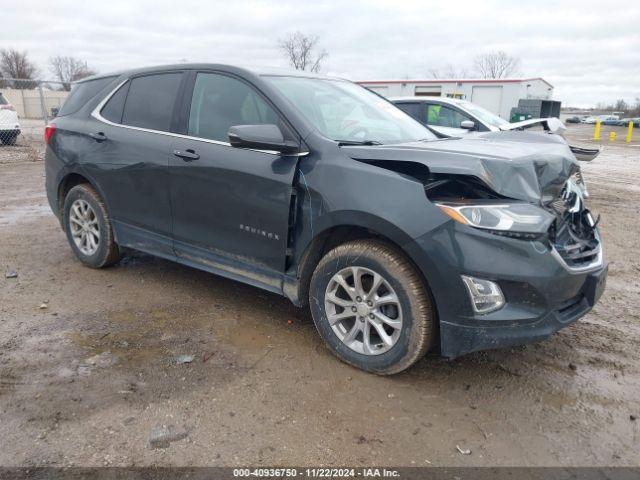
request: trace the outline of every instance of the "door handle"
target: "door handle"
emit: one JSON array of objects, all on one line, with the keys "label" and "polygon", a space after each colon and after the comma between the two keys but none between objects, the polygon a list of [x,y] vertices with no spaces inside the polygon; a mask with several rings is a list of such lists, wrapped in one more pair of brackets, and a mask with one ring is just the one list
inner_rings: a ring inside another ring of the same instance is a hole
[{"label": "door handle", "polygon": [[106,135],[102,132],[98,132],[94,133],[89,133],[89,136],[97,142],[99,143],[104,141],[108,139],[107,138]]},{"label": "door handle", "polygon": [[178,157],[183,159],[185,161],[192,161],[197,160],[201,157],[200,156],[199,154],[195,153],[195,151],[191,149],[187,149],[186,151],[176,150],[174,150],[173,154]]}]

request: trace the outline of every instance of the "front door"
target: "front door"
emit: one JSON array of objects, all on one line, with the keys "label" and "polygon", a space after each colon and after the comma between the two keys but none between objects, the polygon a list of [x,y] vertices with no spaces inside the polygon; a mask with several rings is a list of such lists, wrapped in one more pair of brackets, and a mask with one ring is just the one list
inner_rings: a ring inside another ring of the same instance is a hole
[{"label": "front door", "polygon": [[220,73],[198,72],[192,82],[192,95],[184,97],[190,106],[185,136],[174,140],[170,162],[171,187],[170,191],[173,219],[174,247],[177,255],[184,260],[219,271],[253,277],[257,283],[271,283],[267,277],[280,275],[284,272],[292,184],[298,157],[259,151],[235,148],[228,143],[228,130],[232,125],[277,124],[285,135],[291,137],[292,133],[268,102],[249,84],[238,78]]}]

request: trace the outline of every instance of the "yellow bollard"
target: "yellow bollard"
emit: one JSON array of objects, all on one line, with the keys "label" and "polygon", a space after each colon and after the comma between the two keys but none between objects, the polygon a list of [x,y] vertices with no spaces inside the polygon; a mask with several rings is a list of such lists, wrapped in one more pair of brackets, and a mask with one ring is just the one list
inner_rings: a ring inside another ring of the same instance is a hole
[{"label": "yellow bollard", "polygon": [[600,140],[601,120],[597,120],[595,126],[594,137],[593,139],[597,141],[598,140]]},{"label": "yellow bollard", "polygon": [[628,127],[628,129],[626,137],[626,143],[630,143],[632,138],[633,126],[634,126],[633,121],[630,121]]},{"label": "yellow bollard", "polygon": [[609,136],[609,140],[611,141],[615,141],[616,137],[616,133],[614,132],[610,132]]}]

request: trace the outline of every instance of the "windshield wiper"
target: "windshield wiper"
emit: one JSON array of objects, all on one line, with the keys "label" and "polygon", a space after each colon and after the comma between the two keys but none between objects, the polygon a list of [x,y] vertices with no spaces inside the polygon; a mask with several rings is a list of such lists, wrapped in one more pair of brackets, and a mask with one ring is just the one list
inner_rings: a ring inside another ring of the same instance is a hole
[{"label": "windshield wiper", "polygon": [[338,146],[360,145],[367,146],[378,145],[382,145],[382,143],[378,141],[372,140],[365,140],[361,141],[353,140],[336,140],[334,141],[338,142]]}]

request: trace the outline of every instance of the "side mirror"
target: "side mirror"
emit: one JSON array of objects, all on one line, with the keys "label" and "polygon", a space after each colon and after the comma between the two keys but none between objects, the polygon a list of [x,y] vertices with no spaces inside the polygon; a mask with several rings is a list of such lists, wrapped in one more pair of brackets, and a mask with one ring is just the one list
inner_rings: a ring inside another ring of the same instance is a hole
[{"label": "side mirror", "polygon": [[265,124],[263,125],[238,125],[230,127],[228,134],[229,142],[233,147],[260,150],[269,150],[279,152],[285,154],[291,154],[298,153],[299,148],[297,144],[293,142],[285,140],[281,131],[277,125],[271,124]]},{"label": "side mirror", "polygon": [[460,128],[464,129],[471,130],[475,129],[475,122],[474,122],[470,120],[465,120],[460,123]]}]

